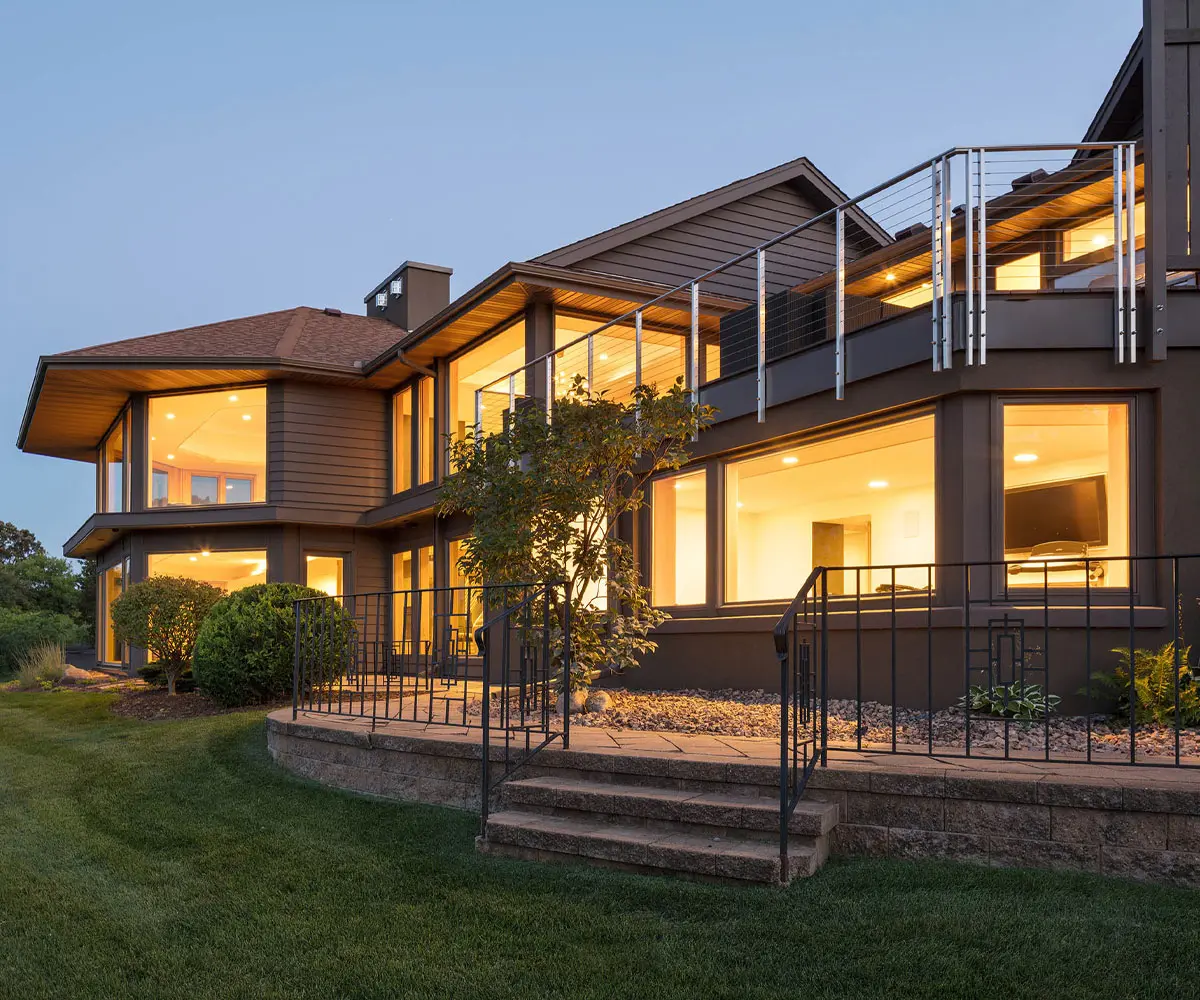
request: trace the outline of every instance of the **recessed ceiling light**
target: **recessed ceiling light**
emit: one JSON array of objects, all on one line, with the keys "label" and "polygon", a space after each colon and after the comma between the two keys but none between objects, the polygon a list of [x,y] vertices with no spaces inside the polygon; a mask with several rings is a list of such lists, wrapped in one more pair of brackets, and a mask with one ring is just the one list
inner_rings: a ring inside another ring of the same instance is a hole
[{"label": "recessed ceiling light", "polygon": [[174,460],[175,456],[174,454],[167,454],[166,458],[169,460]]},{"label": "recessed ceiling light", "polygon": [[189,556],[189,561],[194,561],[192,562],[198,561],[198,558],[195,556]]},{"label": "recessed ceiling light", "polygon": [[870,489],[883,489],[888,488],[889,484],[888,480],[870,480],[867,485]]},{"label": "recessed ceiling light", "polygon": [[607,361],[608,357],[607,353],[601,353],[599,356],[599,360],[603,361]]},{"label": "recessed ceiling light", "polygon": [[155,435],[154,437],[152,434],[151,439],[152,442],[157,440]]},{"label": "recessed ceiling light", "polygon": [[790,455],[786,456],[782,459],[783,464],[788,465],[793,465],[798,463],[799,459],[795,456]]},{"label": "recessed ceiling light", "polygon": [[230,402],[237,402],[239,397],[235,394],[231,394],[228,398]]},{"label": "recessed ceiling light", "polygon": [[885,276],[885,280],[889,282],[895,282],[897,279],[895,273],[889,271]]},{"label": "recessed ceiling light", "polygon": [[211,555],[211,550],[204,549],[200,551],[201,556],[207,557]]},{"label": "recessed ceiling light", "polygon": [[742,501],[738,501],[736,502],[736,506],[739,510],[740,509],[744,507],[744,503]]},{"label": "recessed ceiling light", "polygon": [[175,414],[170,412],[169,412],[164,415],[167,420],[171,420],[175,419]]},{"label": "recessed ceiling light", "polygon": [[244,421],[248,421],[252,419],[252,415],[248,413],[241,416]]},{"label": "recessed ceiling light", "polygon": [[1038,461],[1038,456],[1036,453],[1026,452],[1024,453],[1019,453],[1013,456],[1013,461],[1020,463],[1030,463]]}]

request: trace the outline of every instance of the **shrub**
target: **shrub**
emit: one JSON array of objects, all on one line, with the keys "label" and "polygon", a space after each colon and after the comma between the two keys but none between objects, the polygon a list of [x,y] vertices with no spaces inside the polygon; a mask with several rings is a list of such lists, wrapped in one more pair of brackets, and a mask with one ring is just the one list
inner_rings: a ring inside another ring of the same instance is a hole
[{"label": "shrub", "polygon": [[65,675],[66,666],[64,649],[61,644],[43,641],[22,652],[19,657],[18,670],[18,685],[21,690],[49,689],[60,683]]},{"label": "shrub", "polygon": [[[282,697],[291,691],[295,634],[294,601],[303,598],[326,598],[323,592],[295,584],[272,583],[255,585],[238,590],[214,609],[202,628],[196,647],[194,670],[199,691],[225,706],[254,704]],[[328,678],[340,677],[346,646],[352,635],[352,619],[340,604],[331,600],[329,606],[337,611],[322,618],[326,636],[320,647],[327,650],[327,664],[312,663],[314,676]]]},{"label": "shrub", "polygon": [[175,695],[177,678],[191,663],[199,628],[212,609],[224,596],[223,591],[213,585],[180,577],[159,576],[131,585],[111,605],[111,618],[115,634],[124,641],[144,648],[153,653],[166,679],[169,694]]},{"label": "shrub", "polygon": [[959,699],[959,707],[968,706],[970,711],[1023,721],[1035,721],[1043,718],[1048,714],[1054,714],[1061,699],[1056,695],[1046,695],[1041,685],[1017,681],[1010,685],[996,685],[989,688],[982,685],[971,685],[968,696]]},{"label": "shrub", "polygon": [[[168,688],[168,679],[161,665],[155,661],[151,661],[138,668],[136,672],[141,679],[149,686],[159,688]],[[181,693],[194,691],[196,686],[191,665],[190,664],[177,674],[175,685],[176,692]]]},{"label": "shrub", "polygon": [[45,611],[34,611],[0,607],[0,676],[6,676],[19,668],[21,657],[36,646],[47,643],[59,646],[70,645],[85,639],[85,629],[68,615]]}]

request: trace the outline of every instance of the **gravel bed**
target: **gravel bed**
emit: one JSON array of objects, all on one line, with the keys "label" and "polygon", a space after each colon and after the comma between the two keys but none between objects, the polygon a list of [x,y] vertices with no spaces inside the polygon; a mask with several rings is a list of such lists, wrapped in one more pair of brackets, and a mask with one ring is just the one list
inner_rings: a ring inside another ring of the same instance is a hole
[{"label": "gravel bed", "polygon": [[[612,702],[604,712],[589,712],[573,717],[571,724],[618,729],[690,733],[779,739],[779,696],[768,692],[724,690],[633,691],[618,689],[606,691]],[[1088,746],[1088,718],[1084,716],[1054,716],[1048,728],[1049,747],[1053,753],[1086,753]],[[1093,752],[1129,756],[1129,729],[1104,716],[1091,717],[1091,745]],[[853,745],[860,730],[855,702],[831,699],[827,708],[830,743]],[[964,749],[967,721],[959,709],[943,709],[932,716],[934,749]],[[864,744],[891,744],[892,707],[876,702],[861,703],[861,735]],[[1004,751],[1006,724],[1000,720],[972,716],[969,721],[972,750]],[[1047,727],[1043,722],[1027,723],[1009,721],[1007,734],[1010,751],[1045,752]],[[928,720],[924,711],[896,708],[897,744],[928,746]],[[1175,733],[1170,727],[1148,726],[1137,730],[1137,753],[1151,756],[1174,755]],[[1200,729],[1183,729],[1179,737],[1182,756],[1200,756]]]}]

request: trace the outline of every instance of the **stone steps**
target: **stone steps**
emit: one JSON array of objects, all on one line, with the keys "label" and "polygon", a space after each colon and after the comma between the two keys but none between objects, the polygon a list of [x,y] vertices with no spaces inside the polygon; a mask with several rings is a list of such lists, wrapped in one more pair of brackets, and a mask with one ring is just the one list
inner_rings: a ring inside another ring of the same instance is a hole
[{"label": "stone steps", "polygon": [[637,871],[740,882],[778,883],[813,874],[828,856],[829,835],[838,820],[838,805],[825,802],[800,802],[790,824],[788,872],[781,871],[778,836],[778,802],[764,795],[641,784],[624,784],[581,777],[543,776],[509,782],[502,786],[500,810],[489,815],[486,831],[476,844],[485,853],[543,861],[573,861]]}]

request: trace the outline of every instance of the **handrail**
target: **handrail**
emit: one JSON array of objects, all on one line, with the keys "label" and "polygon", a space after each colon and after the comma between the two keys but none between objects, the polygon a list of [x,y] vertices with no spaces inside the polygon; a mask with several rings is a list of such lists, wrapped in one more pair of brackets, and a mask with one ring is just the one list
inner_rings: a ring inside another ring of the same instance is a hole
[{"label": "handrail", "polygon": [[796,613],[808,600],[808,593],[814,586],[817,580],[825,571],[825,567],[815,567],[783,613],[773,629],[773,638],[777,655],[781,657],[787,655],[787,630]]}]

